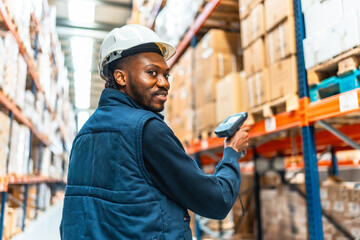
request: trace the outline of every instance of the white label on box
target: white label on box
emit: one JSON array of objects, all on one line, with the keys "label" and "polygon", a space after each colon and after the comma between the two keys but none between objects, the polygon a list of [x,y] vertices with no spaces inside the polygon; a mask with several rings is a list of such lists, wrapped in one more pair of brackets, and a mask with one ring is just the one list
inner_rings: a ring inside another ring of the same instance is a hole
[{"label": "white label on box", "polygon": [[335,201],[334,204],[334,210],[338,212],[344,212],[345,207],[344,209],[344,203],[339,201]]},{"label": "white label on box", "polygon": [[271,118],[266,118],[265,121],[265,130],[266,132],[270,132],[276,130],[276,118],[274,117],[269,117]]},{"label": "white label on box", "polygon": [[360,211],[360,207],[358,203],[349,202],[348,204],[349,210],[350,213],[354,216],[359,215]]},{"label": "white label on box", "polygon": [[360,228],[359,228],[354,227],[350,229],[351,234],[357,239],[359,239],[360,237]]},{"label": "white label on box", "polygon": [[353,110],[359,108],[359,105],[357,93],[356,91],[351,91],[353,92],[344,93],[339,96],[339,100],[340,110],[342,112]]},{"label": "white label on box", "polygon": [[321,201],[321,205],[323,209],[328,210],[330,210],[330,202],[328,201],[323,201],[325,200]]},{"label": "white label on box", "polygon": [[202,140],[201,143],[201,147],[202,149],[206,149],[210,146],[209,145],[207,140]]},{"label": "white label on box", "polygon": [[320,189],[320,198],[323,199],[327,199],[328,197],[328,193],[327,189]]}]

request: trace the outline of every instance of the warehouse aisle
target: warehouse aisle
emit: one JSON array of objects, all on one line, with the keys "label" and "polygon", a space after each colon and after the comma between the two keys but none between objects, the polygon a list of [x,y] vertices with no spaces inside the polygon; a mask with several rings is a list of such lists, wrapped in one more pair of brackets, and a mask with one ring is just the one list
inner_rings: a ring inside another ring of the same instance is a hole
[{"label": "warehouse aisle", "polygon": [[17,235],[10,240],[50,240],[48,239],[55,240],[60,240],[59,229],[60,222],[62,213],[63,203],[61,200],[60,202],[50,208],[42,214],[26,228],[25,227],[25,231]]}]

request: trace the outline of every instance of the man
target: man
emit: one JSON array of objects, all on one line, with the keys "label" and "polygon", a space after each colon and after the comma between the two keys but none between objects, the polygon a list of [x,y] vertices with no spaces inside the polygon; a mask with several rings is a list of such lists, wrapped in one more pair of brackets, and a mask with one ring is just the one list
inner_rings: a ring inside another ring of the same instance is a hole
[{"label": "man", "polygon": [[97,110],[84,125],[74,140],[71,154],[61,227],[61,237],[65,240],[94,239],[98,240],[133,239],[167,239],[171,240],[193,239],[189,225],[190,219],[187,209],[205,217],[219,219],[226,217],[236,199],[240,186],[240,176],[238,160],[240,152],[248,146],[248,128],[242,128],[230,138],[226,139],[223,160],[218,164],[214,175],[205,175],[198,167],[192,158],[186,154],[182,145],[164,122],[163,117],[159,112],[163,110],[170,86],[168,81],[169,69],[165,61],[175,53],[175,48],[164,42],[151,30],[139,25],[128,25],[110,32],[103,42],[100,51],[100,59],[99,66],[102,77],[107,81],[101,96]]}]

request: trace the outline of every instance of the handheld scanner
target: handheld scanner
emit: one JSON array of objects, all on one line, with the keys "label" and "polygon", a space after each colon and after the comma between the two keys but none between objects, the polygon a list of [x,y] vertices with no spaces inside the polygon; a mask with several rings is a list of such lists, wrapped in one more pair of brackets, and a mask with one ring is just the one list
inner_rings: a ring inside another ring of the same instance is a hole
[{"label": "handheld scanner", "polygon": [[[220,138],[227,137],[229,137],[235,134],[243,124],[247,118],[249,113],[245,112],[239,112],[241,113],[234,114],[230,116],[227,118],[217,126],[215,130],[215,134]],[[243,151],[238,154],[240,154],[240,158],[244,157],[246,154],[246,150],[243,150]]]}]

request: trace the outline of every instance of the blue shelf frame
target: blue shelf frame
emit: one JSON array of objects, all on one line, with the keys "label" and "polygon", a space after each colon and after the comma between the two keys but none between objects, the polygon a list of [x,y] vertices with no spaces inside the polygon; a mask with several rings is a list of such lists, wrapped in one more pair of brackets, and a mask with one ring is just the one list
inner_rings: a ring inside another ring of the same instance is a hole
[{"label": "blue shelf frame", "polygon": [[[312,240],[323,240],[323,235],[322,214],[320,196],[319,179],[318,166],[316,154],[315,128],[307,123],[301,127],[303,153],[305,169],[305,174],[306,196],[307,206],[308,224],[309,238]],[[295,28],[297,57],[297,72],[298,76],[299,98],[309,98],[306,70],[305,67],[303,47],[303,40],[305,37],[305,31],[304,20],[301,7],[301,0],[293,0],[295,20]]]}]

